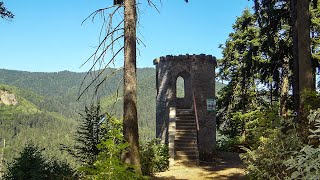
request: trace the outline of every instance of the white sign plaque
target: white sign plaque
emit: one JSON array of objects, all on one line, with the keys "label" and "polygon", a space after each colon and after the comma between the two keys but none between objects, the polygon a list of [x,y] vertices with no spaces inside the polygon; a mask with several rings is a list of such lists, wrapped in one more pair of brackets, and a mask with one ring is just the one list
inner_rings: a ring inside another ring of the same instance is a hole
[{"label": "white sign plaque", "polygon": [[206,101],[207,107],[207,111],[215,111],[216,109],[216,100],[214,99],[207,99]]}]

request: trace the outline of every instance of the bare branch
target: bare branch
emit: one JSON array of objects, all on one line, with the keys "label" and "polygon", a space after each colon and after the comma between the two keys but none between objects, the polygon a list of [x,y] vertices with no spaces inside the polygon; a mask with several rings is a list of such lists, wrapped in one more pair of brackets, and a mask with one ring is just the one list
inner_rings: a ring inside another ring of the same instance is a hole
[{"label": "bare branch", "polygon": [[[78,100],[95,82],[95,95],[99,88],[106,81],[109,76],[103,77],[102,81],[99,79],[112,62],[114,66],[114,59],[124,48],[120,40],[124,37],[123,33],[118,33],[123,31],[125,29],[121,26],[124,22],[123,13],[120,13],[119,9],[125,5],[116,3],[115,5],[97,10],[93,12],[83,20],[81,24],[90,19],[94,21],[97,15],[100,15],[103,22],[99,34],[99,43],[92,55],[79,67],[83,67],[86,64],[91,60],[93,60],[93,63],[88,71],[85,76],[80,86],[83,87],[86,79],[91,75],[92,81],[86,85],[83,91],[79,94]],[[147,0],[148,5],[156,9],[160,14],[160,12],[153,0]],[[138,36],[136,42],[136,43],[145,47],[147,46]],[[112,25],[115,17],[117,21],[117,16],[121,17],[120,22],[115,26]],[[106,56],[110,52],[112,57],[106,64],[104,61]],[[115,43],[118,43],[120,48],[115,51]],[[99,71],[95,71],[96,67]],[[140,50],[138,49],[138,50],[140,54]]]},{"label": "bare branch", "polygon": [[146,46],[146,45],[138,36],[137,38],[137,42],[140,46],[140,42],[145,48]]},{"label": "bare branch", "polygon": [[[158,13],[160,13],[159,9],[157,7],[153,2],[152,0],[147,0],[149,5],[154,8],[155,8]],[[160,0],[160,2],[161,2],[161,1]]]},{"label": "bare branch", "polygon": [[114,5],[112,6],[100,9],[97,10],[93,12],[82,21],[81,25],[90,18],[92,18],[92,22],[93,21],[95,17],[98,13],[102,13],[106,10],[117,7],[116,10],[120,8],[122,6],[116,5]]},{"label": "bare branch", "polygon": [[102,81],[95,87],[95,92],[96,94],[98,90],[101,85],[111,76],[117,73],[118,71],[123,70],[123,66],[122,68],[118,68],[116,71],[112,71],[111,73],[104,77]]},{"label": "bare branch", "polygon": [[[98,74],[87,86],[81,93],[77,99],[79,100],[81,97],[89,88],[90,87],[94,84],[103,73],[107,68],[109,65],[114,59],[124,48],[125,47],[121,47],[113,56],[105,66]],[[88,73],[89,75],[91,71],[88,71],[86,75],[87,78]],[[85,78],[84,79],[81,84],[81,86],[83,85]],[[91,68],[92,70],[94,66],[92,66]]]},{"label": "bare branch", "polygon": [[[101,47],[106,41],[109,37],[109,36],[118,31],[123,30],[123,28],[117,28],[119,29],[115,29],[111,32],[105,36],[105,37],[100,43],[96,49],[96,50],[83,64],[79,67],[82,67],[93,57],[97,54]],[[123,21],[119,24],[120,25]],[[123,38],[123,35],[122,36]]]}]

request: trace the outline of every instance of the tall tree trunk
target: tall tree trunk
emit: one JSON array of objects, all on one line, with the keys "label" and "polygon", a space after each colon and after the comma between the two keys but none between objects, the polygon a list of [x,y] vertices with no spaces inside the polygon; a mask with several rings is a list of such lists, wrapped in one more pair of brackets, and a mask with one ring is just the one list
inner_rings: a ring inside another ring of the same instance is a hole
[{"label": "tall tree trunk", "polygon": [[293,89],[294,97],[294,109],[297,114],[295,122],[301,123],[306,120],[306,112],[303,111],[303,105],[304,103],[301,98],[302,93],[306,90],[315,90],[314,83],[315,79],[314,81],[312,62],[310,48],[310,23],[309,4],[309,0],[292,0],[292,9],[293,31],[293,45],[294,67],[294,79],[293,83],[294,83]]},{"label": "tall tree trunk", "polygon": [[125,161],[135,166],[137,172],[141,174],[141,169],[139,153],[139,138],[138,129],[137,106],[137,89],[136,66],[136,24],[137,20],[136,7],[136,0],[125,0],[124,3],[124,104],[123,108],[124,112],[123,117],[123,132],[125,140],[129,143],[129,147],[128,152],[125,157]]},{"label": "tall tree trunk", "polygon": [[299,89],[301,93],[305,90],[315,90],[314,83],[315,82],[313,74],[313,69],[311,56],[310,29],[310,21],[309,4],[309,0],[298,0],[297,3],[297,24],[298,30],[297,28],[298,36],[298,46],[299,68],[299,85],[300,83]]},{"label": "tall tree trunk", "polygon": [[286,117],[287,113],[287,109],[286,107],[288,99],[289,85],[289,58],[285,57],[284,60],[283,64],[282,79],[280,91],[280,115],[284,117]]},{"label": "tall tree trunk", "polygon": [[301,118],[300,110],[299,106],[300,108],[299,85],[299,68],[298,49],[298,45],[297,18],[297,12],[296,8],[297,4],[297,0],[291,0],[291,11],[292,21],[293,41],[293,102],[294,110],[296,114],[295,118],[295,122],[299,122]]}]

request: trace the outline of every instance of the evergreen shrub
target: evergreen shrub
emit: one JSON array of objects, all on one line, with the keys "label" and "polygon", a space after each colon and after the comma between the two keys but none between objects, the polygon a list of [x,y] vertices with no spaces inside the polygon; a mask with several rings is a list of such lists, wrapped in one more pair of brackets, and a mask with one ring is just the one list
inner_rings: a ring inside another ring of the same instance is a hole
[{"label": "evergreen shrub", "polygon": [[153,173],[158,172],[162,172],[168,169],[169,167],[169,152],[168,145],[162,144],[159,141],[159,139],[154,139],[139,147],[141,148],[140,149],[140,157],[141,161],[142,171],[144,175],[150,175]]}]

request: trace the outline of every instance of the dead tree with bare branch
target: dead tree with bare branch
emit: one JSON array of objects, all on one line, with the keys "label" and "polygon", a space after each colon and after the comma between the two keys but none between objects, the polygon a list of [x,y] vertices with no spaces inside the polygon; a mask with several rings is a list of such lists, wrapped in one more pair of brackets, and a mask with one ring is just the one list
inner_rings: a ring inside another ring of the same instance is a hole
[{"label": "dead tree with bare branch", "polygon": [[[113,5],[107,8],[99,9],[88,16],[84,21],[90,19],[94,20],[98,14],[103,18],[103,23],[100,34],[99,44],[93,54],[85,62],[85,64],[92,60],[93,64],[87,73],[81,85],[83,86],[86,78],[93,77],[90,83],[84,86],[79,98],[93,85],[96,93],[111,75],[115,75],[114,71],[106,75],[106,71],[110,64],[113,64],[117,56],[124,50],[124,68],[118,68],[118,72],[123,69],[124,82],[123,101],[123,132],[125,140],[129,143],[129,148],[127,153],[124,158],[125,161],[133,165],[136,169],[137,173],[141,173],[141,169],[139,153],[139,143],[137,107],[137,85],[136,62],[136,44],[143,43],[136,35],[137,19],[137,4],[136,0],[114,0]],[[148,4],[159,12],[156,6],[151,0],[147,0]],[[116,23],[113,21],[116,16],[120,16],[121,20]],[[122,6],[124,9],[124,13],[121,13]],[[121,43],[122,38],[124,43]]]},{"label": "dead tree with bare branch", "polygon": [[[116,57],[124,50],[124,68],[118,68],[119,70],[123,69],[124,77],[123,106],[123,132],[125,140],[129,143],[128,153],[124,157],[125,161],[133,165],[136,169],[137,173],[141,173],[141,169],[139,153],[139,142],[137,108],[137,89],[136,66],[136,26],[137,22],[136,1],[134,0],[126,0],[124,1],[114,0],[114,5],[110,7],[97,10],[87,17],[84,21],[90,19],[94,20],[98,14],[102,17],[103,23],[100,34],[100,42],[95,51],[85,62],[83,65],[87,63],[91,60],[93,60],[93,64],[87,73],[82,83],[83,86],[86,78],[93,77],[93,78],[89,84],[85,86],[80,95],[79,98],[92,86],[94,86],[96,93],[107,79],[115,73],[114,71],[106,75],[106,71],[110,64],[114,63]],[[122,18],[116,25],[113,20],[116,15],[120,16]],[[124,41],[123,45],[118,46],[115,44],[123,44],[119,42],[123,39]],[[119,10],[124,6],[124,11],[123,15]],[[108,59],[107,63],[104,59]]]}]

